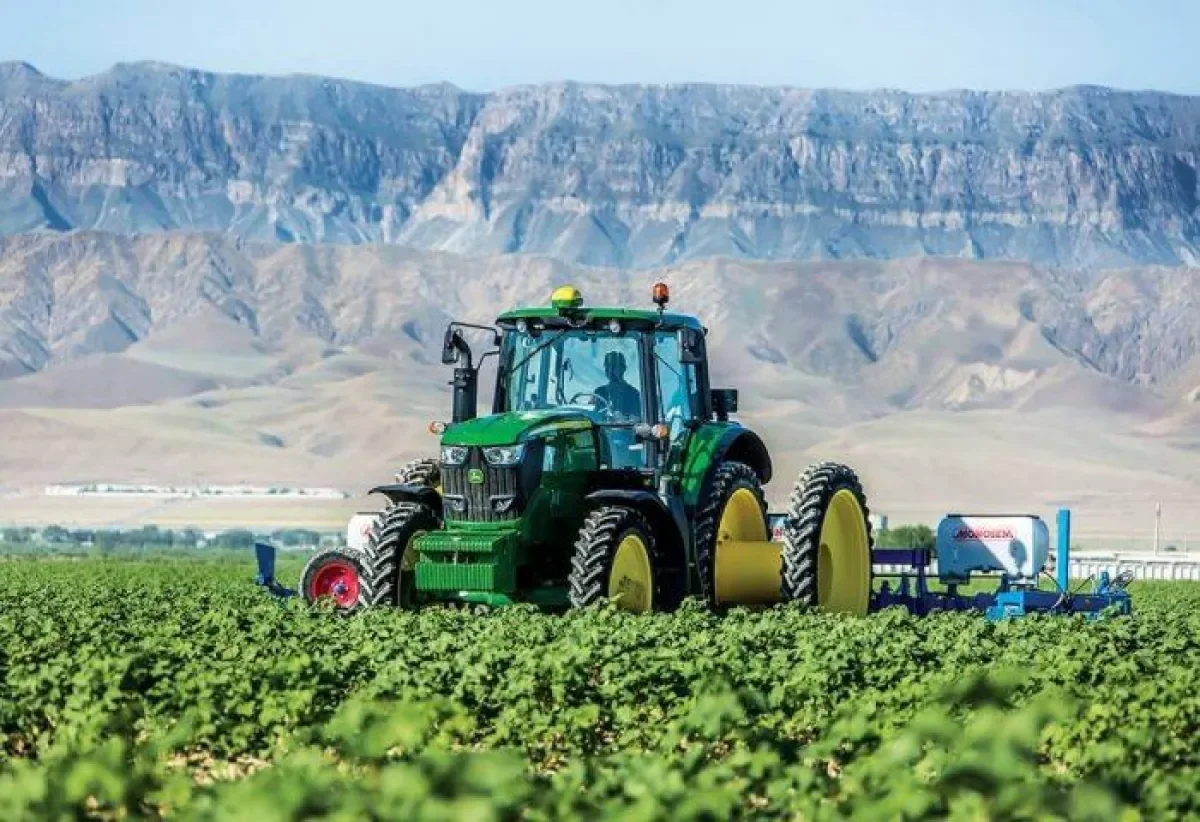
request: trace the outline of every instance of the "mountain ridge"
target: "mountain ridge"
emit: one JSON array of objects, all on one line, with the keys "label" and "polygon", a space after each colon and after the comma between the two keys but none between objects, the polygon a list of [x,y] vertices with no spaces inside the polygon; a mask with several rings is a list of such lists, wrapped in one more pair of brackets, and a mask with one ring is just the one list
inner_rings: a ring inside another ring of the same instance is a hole
[{"label": "mountain ridge", "polygon": [[607,88],[611,89],[652,88],[674,89],[685,88],[772,89],[786,91],[823,91],[832,93],[861,94],[891,93],[918,97],[975,94],[1002,96],[1041,96],[1075,92],[1086,92],[1104,95],[1111,94],[1146,95],[1192,99],[1200,95],[1149,87],[1129,87],[1083,82],[1033,89],[1014,87],[986,89],[961,86],[915,91],[896,86],[882,86],[855,88],[832,86],[826,87],[795,84],[774,84],[702,81],[622,82],[617,83],[568,79],[518,83],[500,86],[489,91],[459,85],[447,80],[405,85],[355,78],[348,76],[298,72],[269,73],[244,71],[220,71],[153,59],[118,61],[102,71],[71,77],[48,74],[30,62],[18,59],[0,60],[0,76],[8,71],[23,72],[54,82],[67,85],[85,82],[117,72],[144,71],[163,73],[176,73],[264,80],[313,79],[341,84],[396,90],[431,88],[446,88],[467,94],[486,96],[512,90],[564,86]]},{"label": "mountain ridge", "polygon": [[0,65],[0,233],[81,228],[114,232],[216,231],[261,241],[395,244],[467,254],[533,252],[581,264],[640,269],[713,256],[749,259],[881,259],[916,256],[1011,260],[1075,269],[1200,263],[1200,97],[1082,85],[1044,92],[870,92],[722,84],[619,85],[561,82],[471,93],[447,83],[401,88],[308,75],[221,74],[156,63],[127,63],[77,81],[50,79],[26,63]]}]

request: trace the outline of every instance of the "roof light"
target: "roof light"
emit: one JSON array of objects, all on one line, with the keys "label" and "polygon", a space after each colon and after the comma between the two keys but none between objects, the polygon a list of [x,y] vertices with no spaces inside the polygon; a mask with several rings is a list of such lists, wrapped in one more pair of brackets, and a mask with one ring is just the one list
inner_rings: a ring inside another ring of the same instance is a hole
[{"label": "roof light", "polygon": [[433,421],[429,423],[428,429],[430,433],[439,436],[445,432],[447,426],[445,422],[441,421]]},{"label": "roof light", "polygon": [[662,282],[654,283],[652,290],[652,301],[662,309],[669,302],[670,296],[668,284]]},{"label": "roof light", "polygon": [[583,303],[582,295],[578,289],[572,286],[563,286],[554,290],[551,298],[552,306],[560,311],[570,309],[579,308]]},{"label": "roof light", "polygon": [[608,330],[613,334],[618,336],[621,332],[621,324],[618,320],[614,318],[609,321],[608,326]]}]

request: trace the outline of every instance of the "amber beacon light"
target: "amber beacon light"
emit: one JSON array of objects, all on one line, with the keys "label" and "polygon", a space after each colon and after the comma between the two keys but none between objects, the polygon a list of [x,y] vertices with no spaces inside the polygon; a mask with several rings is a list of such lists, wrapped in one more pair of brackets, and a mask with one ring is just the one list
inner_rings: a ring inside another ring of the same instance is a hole
[{"label": "amber beacon light", "polygon": [[665,307],[670,298],[669,286],[665,283],[660,282],[654,284],[652,290],[652,301],[661,308]]}]

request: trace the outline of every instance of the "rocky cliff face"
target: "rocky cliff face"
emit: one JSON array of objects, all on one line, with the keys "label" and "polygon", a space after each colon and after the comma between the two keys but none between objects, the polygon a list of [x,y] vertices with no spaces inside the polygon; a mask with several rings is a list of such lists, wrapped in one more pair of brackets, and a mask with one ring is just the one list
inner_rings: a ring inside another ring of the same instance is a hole
[{"label": "rocky cliff face", "polygon": [[178,229],[229,232],[247,239],[349,243],[382,242],[467,253],[536,252],[589,264],[637,268],[711,256],[771,259],[885,258],[920,255],[1015,260],[1082,270],[1129,264],[1195,264],[1200,258],[1200,98],[1083,87],[1045,93],[857,93],[717,86],[608,87],[558,84],[471,95],[447,86],[392,89],[310,77],[271,78],[216,75],[154,64],[125,65],[75,83],[49,79],[25,64],[0,64],[0,231],[95,229],[122,233]]}]

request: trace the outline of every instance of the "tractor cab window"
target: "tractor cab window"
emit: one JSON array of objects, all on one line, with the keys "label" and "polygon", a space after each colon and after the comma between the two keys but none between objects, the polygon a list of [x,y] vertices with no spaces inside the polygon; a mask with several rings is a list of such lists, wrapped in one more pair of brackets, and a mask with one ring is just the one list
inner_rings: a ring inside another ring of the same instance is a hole
[{"label": "tractor cab window", "polygon": [[696,418],[698,391],[695,365],[681,363],[679,334],[675,332],[660,331],[655,334],[655,356],[657,376],[658,402],[661,420],[670,427],[672,441],[677,440],[683,433],[686,423]]},{"label": "tractor cab window", "polygon": [[538,335],[510,331],[505,360],[507,374],[506,411],[525,411],[556,408],[575,408],[586,414],[602,429],[601,463],[610,468],[639,468],[646,464],[644,445],[633,436],[633,425],[645,421],[645,404],[640,335],[635,332],[612,333],[609,329],[577,328],[562,330],[544,330]]},{"label": "tractor cab window", "polygon": [[508,410],[517,411],[572,407],[588,411],[600,423],[632,423],[643,421],[643,381],[638,336],[633,333],[614,334],[606,330],[571,329],[563,331],[546,331],[538,335],[514,334],[508,358]]}]

